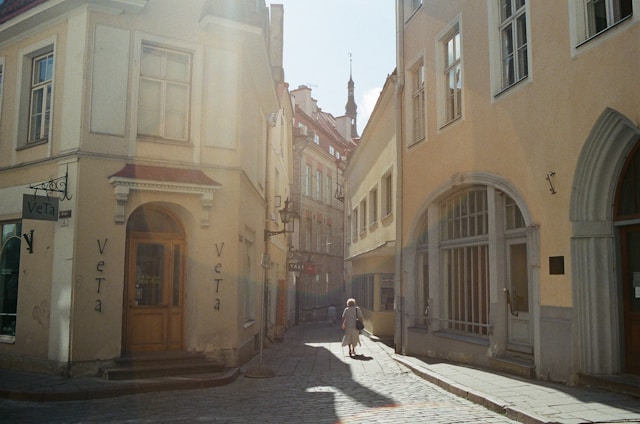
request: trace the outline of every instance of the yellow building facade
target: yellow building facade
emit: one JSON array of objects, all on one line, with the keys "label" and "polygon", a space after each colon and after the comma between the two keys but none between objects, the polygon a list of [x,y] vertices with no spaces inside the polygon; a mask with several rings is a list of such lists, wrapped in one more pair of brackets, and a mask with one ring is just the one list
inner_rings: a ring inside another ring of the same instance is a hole
[{"label": "yellow building facade", "polygon": [[76,374],[94,372],[96,368],[128,353],[178,351],[199,352],[228,366],[237,366],[256,354],[264,315],[263,300],[276,308],[286,291],[272,290],[273,298],[263,298],[263,287],[276,287],[274,281],[286,280],[285,255],[276,253],[287,242],[272,239],[272,257],[265,256],[267,220],[276,194],[286,198],[289,190],[287,165],[268,159],[276,145],[282,158],[290,151],[291,106],[281,108],[280,101],[289,97],[274,80],[269,45],[278,35],[269,31],[269,11],[263,2],[192,1],[188,7],[170,0],[108,1],[6,1],[0,8],[0,224],[3,236],[2,253],[0,361],[1,366]]},{"label": "yellow building facade", "polygon": [[465,1],[397,0],[399,90],[402,200],[398,213],[402,222],[396,254],[400,257],[396,347],[404,352],[443,358],[551,380],[576,382],[580,375],[638,373],[639,260],[635,168],[639,130],[637,70],[639,1],[615,0],[596,2],[572,0],[566,2],[511,0]]},{"label": "yellow building facade", "polygon": [[345,173],[346,252],[345,259],[349,285],[349,293],[354,296],[364,315],[365,330],[376,337],[392,339],[395,329],[395,315],[394,311],[395,293],[394,289],[396,225],[397,225],[395,210],[397,189],[397,151],[395,117],[395,90],[396,76],[394,74],[388,77],[371,116],[357,146],[350,155]]}]

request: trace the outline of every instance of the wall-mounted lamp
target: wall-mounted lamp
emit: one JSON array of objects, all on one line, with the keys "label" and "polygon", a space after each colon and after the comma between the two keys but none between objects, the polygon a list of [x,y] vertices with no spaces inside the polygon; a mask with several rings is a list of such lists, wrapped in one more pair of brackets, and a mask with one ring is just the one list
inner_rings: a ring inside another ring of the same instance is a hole
[{"label": "wall-mounted lamp", "polygon": [[282,230],[276,231],[265,230],[265,242],[270,237],[275,235],[287,233],[292,231],[287,231],[287,225],[291,222],[294,217],[294,212],[292,207],[293,201],[289,201],[287,198],[283,209],[279,210],[280,217],[285,227]]},{"label": "wall-mounted lamp", "polygon": [[554,186],[552,179],[556,174],[554,171],[551,171],[547,173],[546,179],[548,182],[550,187],[549,191],[550,189],[551,194],[555,194],[557,193]]}]

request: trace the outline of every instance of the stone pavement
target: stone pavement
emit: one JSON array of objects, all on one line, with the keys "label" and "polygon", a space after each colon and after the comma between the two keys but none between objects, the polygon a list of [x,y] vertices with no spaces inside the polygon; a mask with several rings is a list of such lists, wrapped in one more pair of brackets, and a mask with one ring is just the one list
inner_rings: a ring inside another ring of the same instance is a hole
[{"label": "stone pavement", "polygon": [[[284,342],[276,342],[265,347],[261,358],[259,354],[241,369],[232,369],[220,374],[186,376],[127,381],[108,381],[95,378],[67,378],[6,370],[0,370],[0,397],[16,400],[44,402],[103,398],[149,392],[202,388],[226,385],[235,381],[238,376],[251,374],[251,369],[268,368],[277,378],[290,376],[303,379],[307,376],[327,375],[327,386],[339,384],[341,376],[355,378],[359,375],[379,375],[380,385],[385,385],[385,375],[390,378],[400,367],[456,395],[481,405],[510,419],[526,423],[607,423],[640,422],[640,399],[618,393],[585,387],[570,387],[563,385],[522,379],[470,367],[398,355],[389,346],[363,336],[358,358],[348,358],[347,350],[339,344],[340,331],[323,323],[297,325],[286,333]],[[363,404],[375,402],[376,392],[369,389],[353,389],[350,385],[343,387],[351,397],[360,398]],[[405,388],[408,402],[426,404],[427,399],[412,399],[411,388]]]}]

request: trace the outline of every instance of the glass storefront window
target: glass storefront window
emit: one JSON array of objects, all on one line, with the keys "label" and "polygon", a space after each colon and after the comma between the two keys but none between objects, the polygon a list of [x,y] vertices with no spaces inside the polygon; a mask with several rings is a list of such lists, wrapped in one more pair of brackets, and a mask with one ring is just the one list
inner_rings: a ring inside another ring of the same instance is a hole
[{"label": "glass storefront window", "polygon": [[18,283],[19,274],[21,239],[21,223],[5,223],[0,225],[2,232],[2,242],[0,245],[0,341],[14,341],[16,332]]}]

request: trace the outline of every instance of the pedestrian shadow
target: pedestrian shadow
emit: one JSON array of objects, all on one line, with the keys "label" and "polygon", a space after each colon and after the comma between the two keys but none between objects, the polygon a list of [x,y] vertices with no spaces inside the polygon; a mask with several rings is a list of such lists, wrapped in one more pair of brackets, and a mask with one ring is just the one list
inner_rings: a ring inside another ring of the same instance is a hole
[{"label": "pedestrian shadow", "polygon": [[[302,324],[290,329],[285,335],[285,343],[272,345],[265,351],[266,362],[276,370],[276,377],[284,377],[302,382],[303,390],[307,394],[326,396],[327,392],[331,392],[334,397],[338,392],[369,409],[390,408],[398,406],[395,400],[369,388],[360,382],[360,377],[356,378],[357,371],[352,368],[357,363],[375,361],[374,357],[360,354],[350,357],[343,356],[340,346],[343,333],[339,328],[329,326],[325,323]],[[328,412],[312,408],[308,411],[321,414]],[[366,373],[373,373],[376,371],[366,371]]]},{"label": "pedestrian shadow", "polygon": [[351,358],[351,359],[363,361],[370,361],[374,359],[375,358],[371,357],[361,354],[357,354],[349,357]]}]

